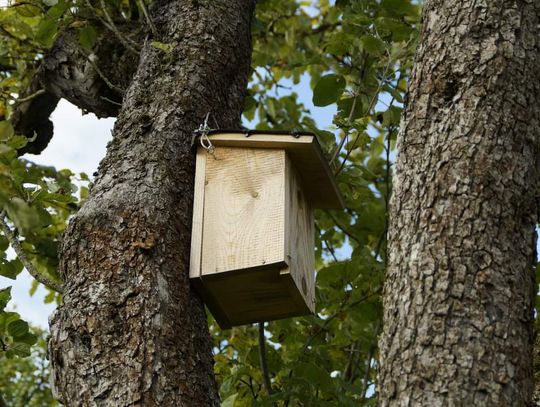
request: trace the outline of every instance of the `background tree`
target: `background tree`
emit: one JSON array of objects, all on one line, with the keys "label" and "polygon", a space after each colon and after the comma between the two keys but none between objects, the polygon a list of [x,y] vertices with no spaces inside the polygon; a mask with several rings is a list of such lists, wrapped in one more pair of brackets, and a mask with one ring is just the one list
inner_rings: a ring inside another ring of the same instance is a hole
[{"label": "background tree", "polygon": [[385,321],[381,344],[380,405],[517,405],[530,405],[533,387],[532,364],[534,285],[534,268],[536,261],[536,227],[538,208],[539,119],[540,73],[535,67],[540,59],[539,35],[540,7],[538,3],[493,1],[488,4],[473,0],[460,2],[430,1],[425,4],[422,37],[418,50],[400,135],[393,196],[390,209],[389,258],[384,298]]}]

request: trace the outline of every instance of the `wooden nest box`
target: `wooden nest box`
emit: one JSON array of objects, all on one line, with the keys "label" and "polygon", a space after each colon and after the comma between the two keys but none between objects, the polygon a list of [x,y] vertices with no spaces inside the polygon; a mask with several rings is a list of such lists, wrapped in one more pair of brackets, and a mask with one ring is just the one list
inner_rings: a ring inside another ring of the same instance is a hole
[{"label": "wooden nest box", "polygon": [[307,133],[294,134],[258,132],[211,131],[203,140],[212,144],[214,150],[212,155],[197,143],[195,191],[191,251],[190,278],[219,324],[222,328],[313,313],[315,308],[314,235],[313,208],[343,208],[342,200],[330,169],[315,136]]}]

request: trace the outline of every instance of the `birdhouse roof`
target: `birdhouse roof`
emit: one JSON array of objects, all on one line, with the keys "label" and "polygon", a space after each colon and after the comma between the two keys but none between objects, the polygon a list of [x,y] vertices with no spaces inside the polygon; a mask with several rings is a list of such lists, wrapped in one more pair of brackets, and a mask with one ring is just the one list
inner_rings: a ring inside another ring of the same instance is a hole
[{"label": "birdhouse roof", "polygon": [[223,146],[230,147],[282,149],[286,150],[298,173],[305,193],[315,208],[330,209],[342,209],[345,205],[332,172],[316,137],[313,133],[296,133],[273,131],[214,130],[213,130],[207,134],[212,144],[216,147]]}]

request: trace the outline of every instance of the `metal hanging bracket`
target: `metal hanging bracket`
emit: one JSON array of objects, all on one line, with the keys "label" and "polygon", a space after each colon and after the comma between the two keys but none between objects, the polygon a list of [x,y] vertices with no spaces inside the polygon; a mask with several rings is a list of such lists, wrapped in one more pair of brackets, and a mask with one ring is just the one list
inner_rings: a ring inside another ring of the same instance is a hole
[{"label": "metal hanging bracket", "polygon": [[205,117],[204,122],[193,132],[192,143],[193,146],[198,136],[201,147],[205,149],[210,155],[212,155],[214,159],[217,159],[215,155],[215,148],[212,143],[208,136],[209,132],[213,130],[208,125],[208,121],[210,116],[210,112],[208,112]]}]

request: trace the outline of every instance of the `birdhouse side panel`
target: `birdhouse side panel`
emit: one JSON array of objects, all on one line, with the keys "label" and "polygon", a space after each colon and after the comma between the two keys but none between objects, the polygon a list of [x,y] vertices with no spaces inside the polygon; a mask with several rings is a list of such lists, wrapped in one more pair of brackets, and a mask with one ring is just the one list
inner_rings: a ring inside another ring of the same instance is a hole
[{"label": "birdhouse side panel", "polygon": [[190,262],[190,278],[199,278],[201,271],[201,254],[202,244],[203,222],[204,200],[204,195],[206,171],[206,161],[208,153],[204,149],[200,148],[197,150],[196,161],[196,170],[194,186],[194,200],[192,226]]},{"label": "birdhouse side panel", "polygon": [[314,238],[314,218],[312,205],[308,199],[300,181],[299,175],[293,163],[287,159],[286,196],[286,223],[287,227],[286,242],[287,259],[288,259],[290,273],[306,303],[309,309],[314,313],[315,301]]},{"label": "birdhouse side panel", "polygon": [[284,179],[286,154],[284,150],[218,147],[215,150],[215,159],[207,156],[204,198],[201,275],[267,266],[285,261],[284,246],[284,211],[285,190]]}]

